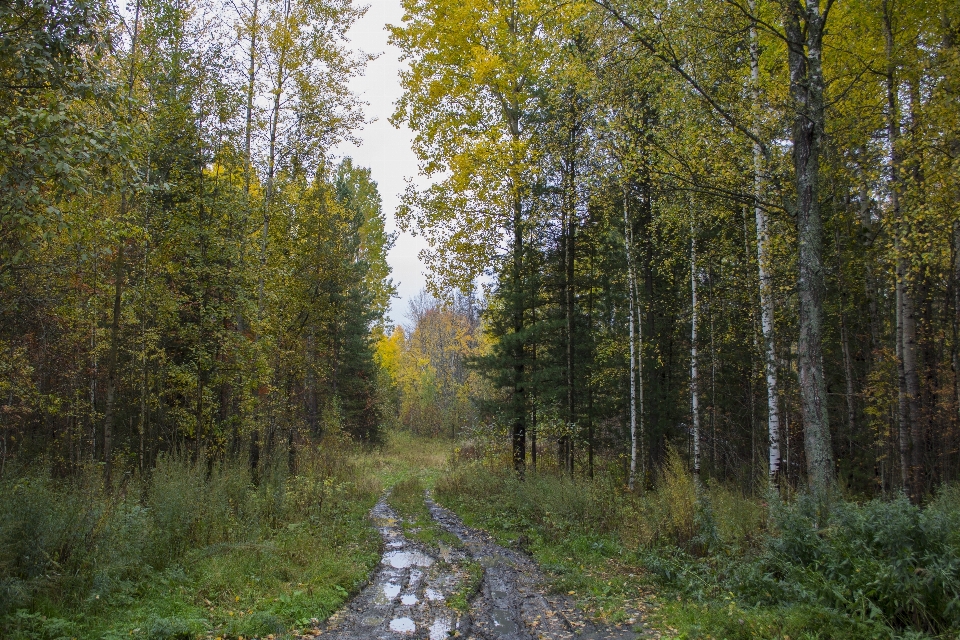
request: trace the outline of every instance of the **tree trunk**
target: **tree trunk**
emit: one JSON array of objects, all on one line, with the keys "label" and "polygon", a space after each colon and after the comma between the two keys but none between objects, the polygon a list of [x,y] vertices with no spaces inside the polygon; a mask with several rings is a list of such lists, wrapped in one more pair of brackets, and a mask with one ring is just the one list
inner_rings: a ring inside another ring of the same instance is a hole
[{"label": "tree trunk", "polygon": [[952,299],[953,307],[951,317],[952,336],[951,353],[951,362],[953,370],[955,414],[953,418],[954,422],[960,420],[960,346],[958,342],[960,338],[960,221],[953,223],[952,274],[952,289],[953,295]]},{"label": "tree trunk", "polygon": [[856,430],[856,423],[855,386],[852,357],[849,342],[849,336],[846,319],[847,288],[843,273],[843,262],[841,256],[841,247],[839,239],[839,230],[835,230],[835,245],[837,265],[837,279],[841,294],[839,316],[841,335],[841,345],[846,391],[845,395],[847,412],[847,433],[848,445],[847,454],[852,456],[853,448],[852,440]]},{"label": "tree trunk", "polygon": [[883,1],[883,25],[885,40],[886,68],[887,118],[888,137],[891,150],[889,167],[890,193],[897,259],[896,272],[898,383],[899,447],[901,461],[901,478],[904,490],[909,492],[914,501],[919,500],[918,453],[913,450],[920,426],[919,413],[919,380],[917,372],[915,304],[908,278],[908,264],[902,254],[903,248],[902,239],[907,230],[903,220],[900,199],[901,190],[900,113],[898,97],[899,85],[896,75],[895,47],[892,8],[887,0]]},{"label": "tree trunk", "polygon": [[691,324],[690,379],[691,408],[693,445],[693,473],[696,478],[700,478],[700,431],[699,408],[697,334],[698,311],[697,302],[697,267],[696,244],[696,228],[693,219],[693,211],[691,206],[691,241],[690,258],[691,280]]},{"label": "tree trunk", "polygon": [[625,253],[627,263],[629,295],[629,342],[630,362],[629,366],[630,376],[630,425],[631,447],[628,489],[633,492],[635,485],[637,454],[637,391],[635,370],[636,356],[636,346],[634,316],[634,309],[636,305],[635,296],[636,292],[634,266],[632,256],[632,235],[629,223],[626,190],[624,188],[624,231]]},{"label": "tree trunk", "polygon": [[247,72],[246,103],[245,110],[244,183],[244,193],[249,197],[252,170],[251,161],[252,117],[256,75],[256,51],[259,28],[258,17],[258,10],[259,0],[253,0],[253,6],[250,27],[250,37],[249,62]]},{"label": "tree trunk", "polygon": [[569,189],[567,211],[567,224],[565,296],[567,341],[566,348],[567,404],[568,425],[571,433],[568,437],[568,441],[565,464],[567,473],[572,477],[574,469],[573,458],[574,439],[572,431],[575,427],[576,420],[575,405],[574,356],[574,285],[575,263],[576,206],[575,195],[575,171],[572,160],[568,168],[569,182]]},{"label": "tree trunk", "polygon": [[[270,210],[274,194],[274,183],[276,168],[279,119],[281,107],[281,99],[284,89],[286,69],[286,59],[287,49],[280,49],[277,66],[275,84],[273,88],[273,102],[270,119],[268,160],[265,195],[264,199],[260,259],[260,268],[258,276],[258,319],[262,317],[264,304],[264,276],[266,269],[269,232]],[[287,27],[290,14],[290,0],[284,0],[283,28]]]},{"label": "tree trunk", "polygon": [[781,0],[789,52],[790,88],[795,110],[792,130],[793,154],[797,195],[796,210],[799,250],[799,274],[797,284],[799,303],[799,317],[798,364],[808,481],[815,493],[822,494],[834,485],[835,478],[823,364],[822,332],[824,279],[822,259],[822,224],[819,200],[820,149],[824,132],[824,84],[821,59],[825,17],[820,11],[819,0],[806,0],[805,7],[790,0]]},{"label": "tree trunk", "polygon": [[524,350],[520,335],[523,331],[523,308],[521,292],[523,243],[522,228],[522,205],[519,192],[519,185],[513,183],[514,199],[513,225],[514,235],[513,260],[513,278],[515,287],[513,316],[515,337],[514,356],[513,403],[512,449],[514,469],[521,479],[524,475],[526,458],[525,449],[526,442],[525,397],[523,384],[524,364],[523,365]]},{"label": "tree trunk", "polygon": [[[104,416],[103,434],[104,484],[108,491],[112,485],[112,448],[114,432],[116,394],[117,390],[117,376],[120,320],[123,278],[124,274],[124,243],[120,241],[114,263],[115,288],[111,329],[111,338],[107,369],[107,378],[106,401]],[[121,197],[121,218],[126,212],[126,196],[124,193]]]},{"label": "tree trunk", "polygon": [[[897,362],[898,384],[898,447],[900,458],[901,483],[903,491],[909,493],[911,488],[910,479],[909,448],[909,419],[903,351],[903,288],[902,265],[899,260],[896,271],[895,298],[895,316],[896,320],[895,341],[895,349]],[[899,241],[896,240],[895,249],[899,253]]]},{"label": "tree trunk", "polygon": [[[531,419],[530,450],[531,464],[533,472],[537,472],[538,455],[537,438],[537,398],[536,391],[534,388],[531,406]],[[536,287],[531,287],[532,292],[531,315],[532,313],[531,326],[536,326],[537,320]],[[537,358],[537,344],[535,338],[531,345],[531,351],[532,367],[531,376],[536,376]]]},{"label": "tree trunk", "polygon": [[[757,253],[761,314],[761,329],[764,346],[764,363],[767,395],[768,423],[768,470],[770,487],[778,487],[781,459],[778,379],[776,361],[775,337],[774,300],[772,277],[769,271],[770,267],[769,247],[770,239],[766,213],[761,205],[762,195],[763,156],[761,146],[755,142],[753,146],[754,194],[754,212],[756,224]],[[755,106],[759,101],[759,49],[756,23],[750,26],[750,56],[752,89]],[[750,0],[751,15],[756,13],[755,0]]]}]

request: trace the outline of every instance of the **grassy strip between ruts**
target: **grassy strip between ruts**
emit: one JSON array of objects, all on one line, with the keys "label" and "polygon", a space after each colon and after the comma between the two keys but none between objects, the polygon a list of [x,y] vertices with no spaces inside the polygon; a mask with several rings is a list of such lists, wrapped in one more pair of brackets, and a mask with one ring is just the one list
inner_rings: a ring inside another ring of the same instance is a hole
[{"label": "grassy strip between ruts", "polygon": [[95,471],[71,484],[55,483],[43,474],[23,475],[0,486],[0,624],[7,639],[138,638],[149,640],[286,636],[330,615],[364,582],[379,558],[379,539],[366,517],[382,488],[376,479],[358,472],[347,451],[325,454],[303,451],[296,475],[279,469],[266,473],[255,485],[243,464],[206,465],[171,459],[160,464],[147,482],[132,482],[108,495],[100,490]]},{"label": "grassy strip between ruts", "polygon": [[395,484],[391,489],[388,501],[401,519],[405,535],[439,551],[441,556],[443,547],[459,548],[463,545],[456,536],[446,531],[432,518],[424,501],[425,488],[419,477],[412,476]]},{"label": "grassy strip between ruts", "polygon": [[[459,548],[463,546],[459,538],[443,529],[431,516],[424,500],[426,488],[433,486],[437,479],[446,469],[450,446],[449,441],[434,439],[423,439],[404,432],[391,433],[387,444],[373,463],[388,478],[394,480],[388,501],[403,521],[402,525],[405,535],[435,550],[442,560],[444,547]],[[466,560],[461,564],[466,573],[466,578],[449,598],[448,603],[454,610],[465,611],[469,609],[469,601],[479,590],[483,577],[483,568],[471,560]]]},{"label": "grassy strip between ruts", "polygon": [[857,504],[838,499],[826,507],[800,499],[781,508],[771,523],[767,506],[716,486],[698,490],[678,459],[667,465],[657,490],[632,496],[605,479],[572,481],[549,474],[529,474],[523,483],[510,472],[467,463],[436,482],[437,501],[456,511],[468,525],[487,529],[503,544],[528,550],[553,577],[555,589],[574,595],[583,607],[610,621],[622,621],[636,607],[654,626],[669,637],[742,639],[757,638],[905,638],[956,637],[958,570],[960,502],[957,491],[946,491],[937,502],[921,510],[903,500]]}]

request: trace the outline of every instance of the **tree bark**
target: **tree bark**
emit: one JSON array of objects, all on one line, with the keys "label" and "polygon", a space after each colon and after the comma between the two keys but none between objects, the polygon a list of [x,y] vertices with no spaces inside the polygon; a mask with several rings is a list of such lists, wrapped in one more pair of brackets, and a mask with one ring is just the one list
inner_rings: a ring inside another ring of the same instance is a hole
[{"label": "tree bark", "polygon": [[799,274],[797,284],[799,303],[799,317],[798,364],[808,482],[815,493],[822,494],[833,486],[835,478],[823,364],[822,339],[824,276],[822,260],[822,223],[819,199],[820,149],[824,132],[824,80],[822,70],[822,44],[826,17],[833,0],[828,0],[826,10],[821,13],[819,0],[806,0],[805,5],[793,0],[781,0],[788,50],[791,95],[795,110],[792,129],[793,155],[797,196],[795,211],[797,220],[799,251]]},{"label": "tree bark", "polygon": [[[115,290],[114,295],[111,328],[111,337],[107,368],[107,382],[103,432],[104,485],[109,492],[112,485],[112,448],[114,431],[119,339],[119,332],[124,269],[124,243],[120,241],[114,263]],[[121,196],[121,218],[126,212],[126,194]]]},{"label": "tree bark", "polygon": [[898,391],[899,449],[901,460],[901,479],[904,488],[915,502],[919,497],[917,454],[913,450],[919,426],[919,380],[917,372],[915,304],[908,278],[908,265],[904,256],[902,239],[907,229],[903,220],[900,197],[901,193],[900,108],[898,99],[899,85],[896,75],[895,47],[892,8],[888,0],[883,0],[883,26],[885,39],[887,112],[887,131],[890,148],[889,172],[891,207],[894,225],[896,261],[896,292]]},{"label": "tree bark", "polygon": [[513,279],[516,290],[513,297],[513,318],[514,324],[513,329],[515,337],[514,354],[513,404],[512,449],[514,469],[520,477],[524,477],[526,457],[525,448],[526,443],[525,394],[523,383],[524,371],[523,354],[523,345],[520,335],[523,331],[523,306],[521,293],[522,287],[521,281],[523,264],[522,205],[519,192],[519,185],[513,183],[514,199],[513,225],[514,235],[513,260]]},{"label": "tree bark", "polygon": [[835,230],[835,246],[837,266],[837,275],[838,285],[841,291],[839,315],[841,345],[846,391],[845,396],[847,412],[847,423],[848,455],[852,454],[852,439],[856,431],[855,383],[854,378],[853,363],[849,341],[849,333],[847,327],[846,315],[847,291],[846,284],[843,273],[843,262],[841,256],[841,247],[839,237],[839,230]]},{"label": "tree bark", "polygon": [[624,220],[624,233],[625,253],[627,264],[629,293],[628,298],[629,321],[630,387],[630,429],[631,443],[630,466],[628,482],[628,490],[633,491],[635,487],[635,483],[637,456],[637,391],[635,365],[636,361],[636,346],[634,316],[634,309],[636,305],[635,297],[636,293],[634,265],[632,255],[632,235],[629,223],[626,188],[624,190],[624,200],[623,204]]},{"label": "tree bark", "polygon": [[693,219],[693,211],[691,206],[691,223],[690,227],[691,235],[690,261],[691,279],[691,338],[690,361],[690,387],[693,440],[693,473],[696,478],[700,478],[700,431],[699,408],[697,334],[698,313],[697,300],[697,266],[696,243],[696,228]]},{"label": "tree bark", "polygon": [[[567,339],[566,349],[567,405],[568,425],[571,433],[576,424],[575,401],[574,355],[574,287],[575,265],[576,206],[575,197],[575,170],[572,159],[568,167],[569,181],[567,203],[566,260],[565,303]],[[572,433],[568,436],[565,465],[567,473],[572,477],[574,469],[573,458],[574,437]]]},{"label": "tree bark", "polygon": [[[768,424],[768,474],[770,486],[774,488],[778,487],[781,458],[778,378],[776,360],[774,302],[772,277],[770,273],[769,231],[766,213],[761,205],[763,182],[763,156],[761,146],[754,141],[753,148],[754,196],[754,212],[756,228],[758,272],[761,313],[761,330],[764,346],[764,364],[767,394]],[[752,89],[755,108],[759,106],[759,49],[757,27],[754,22],[750,28],[750,57]],[[755,0],[751,0],[749,5],[752,16],[756,14]]]},{"label": "tree bark", "polygon": [[[258,276],[258,316],[262,318],[264,303],[264,291],[269,233],[270,211],[274,194],[274,183],[276,168],[279,120],[281,108],[281,99],[284,89],[286,77],[286,60],[287,50],[285,46],[279,51],[273,95],[269,131],[268,159],[264,203],[260,255],[260,268]],[[283,27],[286,30],[290,15],[290,0],[284,0]]]},{"label": "tree bark", "polygon": [[244,193],[249,197],[252,170],[251,159],[252,118],[256,76],[256,56],[257,40],[259,33],[258,11],[259,5],[259,0],[253,0],[253,7],[249,31],[250,40],[249,59],[247,74],[246,100],[245,111],[245,135],[244,158]]}]

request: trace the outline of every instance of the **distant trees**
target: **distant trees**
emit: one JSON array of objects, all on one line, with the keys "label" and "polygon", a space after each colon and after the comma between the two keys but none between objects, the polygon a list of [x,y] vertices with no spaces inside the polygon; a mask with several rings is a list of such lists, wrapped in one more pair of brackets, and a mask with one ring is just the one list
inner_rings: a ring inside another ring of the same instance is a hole
[{"label": "distant trees", "polygon": [[114,469],[149,468],[162,452],[247,457],[255,471],[271,456],[294,464],[297,444],[327,426],[368,441],[379,438],[379,395],[370,331],[381,322],[392,290],[385,256],[392,239],[385,231],[379,196],[368,170],[329,157],[332,147],[362,121],[357,100],[347,90],[348,79],[361,70],[366,57],[349,50],[344,32],[362,12],[348,3],[259,0],[235,16],[231,5],[210,1],[138,0],[122,18],[97,2],[25,0],[0,7],[0,71],[2,259],[0,270],[0,374],[3,460],[45,457],[60,473],[90,462],[103,464],[107,483],[117,476]]},{"label": "distant trees", "polygon": [[392,407],[399,425],[419,434],[457,436],[474,427],[479,417],[486,384],[472,366],[474,360],[487,350],[481,327],[477,302],[469,297],[455,296],[452,301],[442,302],[423,292],[409,303],[411,325],[407,330],[397,325],[391,335],[382,334],[377,345],[377,359],[395,392]]},{"label": "distant trees", "polygon": [[[529,425],[545,411],[563,413],[566,430],[558,439],[559,466],[590,471],[595,447],[624,452],[642,423],[639,468],[654,469],[670,442],[699,462],[703,474],[760,489],[759,478],[825,490],[835,482],[871,493],[904,489],[916,500],[960,472],[960,377],[957,372],[958,281],[957,166],[956,72],[959,5],[948,2],[843,4],[826,1],[677,2],[601,0],[561,6],[530,2],[494,8],[481,2],[460,3],[456,13],[472,35],[470,55],[407,36],[447,8],[440,0],[408,5],[409,21],[394,33],[414,65],[398,114],[425,140],[460,141],[446,154],[424,144],[417,148],[431,171],[444,171],[444,185],[466,184],[482,175],[456,153],[493,132],[496,101],[470,121],[460,95],[485,96],[486,71],[524,61],[525,201],[520,235],[507,223],[488,235],[451,235],[444,207],[484,213],[471,219],[510,220],[510,202],[475,190],[467,209],[453,192],[410,193],[408,215],[430,239],[440,275],[454,263],[465,281],[482,270],[458,255],[496,251],[494,296],[487,303],[486,325],[492,337],[491,381],[522,392],[522,410]],[[497,51],[483,65],[470,58],[514,24],[535,24],[535,46],[515,55]],[[430,69],[460,70],[452,91]],[[644,392],[642,409],[632,409],[639,370]],[[449,102],[451,118],[430,107]],[[695,353],[692,376],[684,353]]]}]

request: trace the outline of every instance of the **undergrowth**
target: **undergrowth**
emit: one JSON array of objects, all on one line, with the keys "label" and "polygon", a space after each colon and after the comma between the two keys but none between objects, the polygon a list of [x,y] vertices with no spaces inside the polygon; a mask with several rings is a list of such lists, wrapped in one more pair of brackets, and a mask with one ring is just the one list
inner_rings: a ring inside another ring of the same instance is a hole
[{"label": "undergrowth", "polygon": [[574,481],[548,474],[530,474],[522,482],[511,472],[467,463],[436,482],[437,499],[458,512],[468,524],[489,530],[503,543],[527,550],[553,575],[555,589],[574,595],[583,606],[614,621],[626,619],[634,608],[645,609],[660,628],[680,638],[888,638],[955,637],[960,629],[960,488],[945,488],[929,506],[919,508],[903,498],[855,503],[835,496],[822,502],[804,495],[787,504],[750,499],[721,486],[697,486],[678,455],[671,455],[653,492],[628,494],[608,477]]},{"label": "undergrowth", "polygon": [[244,463],[198,464],[182,458],[163,458],[147,480],[130,479],[107,494],[95,468],[67,482],[35,470],[0,478],[0,622],[6,639],[110,638],[185,639],[211,635],[225,637],[281,635],[330,616],[365,579],[378,559],[378,540],[365,519],[381,488],[375,480],[359,474],[346,455],[303,451],[297,475],[288,474],[285,467],[265,471],[255,486]]},{"label": "undergrowth", "polygon": [[388,502],[402,519],[402,525],[405,535],[439,551],[441,545],[458,548],[463,545],[458,538],[444,529],[432,518],[424,501],[426,488],[418,476],[411,476],[394,484],[390,492]]}]

